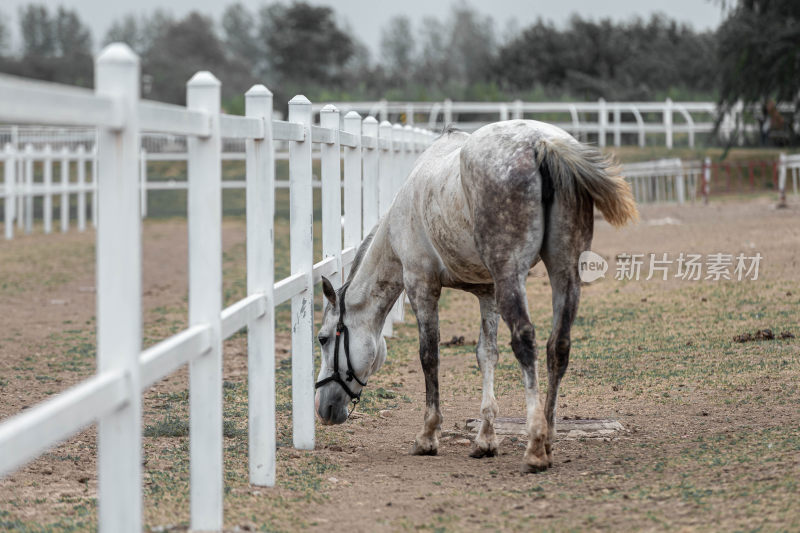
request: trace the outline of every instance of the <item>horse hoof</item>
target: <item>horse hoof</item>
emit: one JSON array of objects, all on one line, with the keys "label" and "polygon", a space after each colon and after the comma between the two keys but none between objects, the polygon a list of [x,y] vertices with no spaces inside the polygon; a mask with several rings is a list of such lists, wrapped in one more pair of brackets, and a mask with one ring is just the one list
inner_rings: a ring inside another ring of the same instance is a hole
[{"label": "horse hoof", "polygon": [[543,472],[548,469],[548,465],[544,464],[530,464],[524,463],[521,467],[520,471],[524,474],[535,473],[539,473]]},{"label": "horse hoof", "polygon": [[475,458],[493,457],[497,455],[497,448],[483,448],[474,444],[470,453],[470,457]]},{"label": "horse hoof", "polygon": [[420,456],[436,456],[438,453],[438,448],[431,445],[421,445],[415,442],[410,452],[411,455]]}]

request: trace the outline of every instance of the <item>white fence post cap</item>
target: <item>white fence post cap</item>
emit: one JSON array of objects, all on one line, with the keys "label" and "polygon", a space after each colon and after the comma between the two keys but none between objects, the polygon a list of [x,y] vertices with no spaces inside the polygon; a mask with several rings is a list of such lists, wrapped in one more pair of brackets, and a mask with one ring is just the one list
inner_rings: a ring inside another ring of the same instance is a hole
[{"label": "white fence post cap", "polygon": [[301,94],[302,95],[297,95],[294,97],[289,101],[289,105],[306,105],[310,106],[311,102],[305,96]]},{"label": "white fence post cap", "polygon": [[380,127],[383,128],[387,128],[387,127],[391,128],[392,126],[392,125],[389,121],[385,120],[381,122],[380,123]]},{"label": "white fence post cap", "polygon": [[126,43],[116,42],[105,46],[96,59],[97,64],[109,63],[122,64],[131,64],[135,65],[139,63],[139,58],[137,55]]},{"label": "white fence post cap", "polygon": [[217,87],[221,86],[220,80],[214,76],[211,72],[207,71],[197,71],[191,78],[187,83],[187,86],[192,87]]},{"label": "white fence post cap", "polygon": [[363,122],[369,124],[373,124],[373,123],[377,124],[377,120],[373,116],[369,116],[365,118],[364,118]]},{"label": "white fence post cap", "polygon": [[327,104],[319,111],[322,113],[338,113],[339,111],[337,107],[335,105],[331,104]]},{"label": "white fence post cap", "polygon": [[272,92],[268,88],[262,84],[255,84],[244,94],[247,96],[272,96]]},{"label": "white fence post cap", "polygon": [[353,110],[350,110],[345,116],[346,119],[360,119],[361,117],[359,113]]}]

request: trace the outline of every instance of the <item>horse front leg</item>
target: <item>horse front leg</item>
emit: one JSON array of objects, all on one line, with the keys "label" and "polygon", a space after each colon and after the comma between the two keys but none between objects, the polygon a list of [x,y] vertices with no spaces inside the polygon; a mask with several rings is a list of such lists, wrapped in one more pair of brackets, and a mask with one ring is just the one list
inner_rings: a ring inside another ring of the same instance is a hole
[{"label": "horse front leg", "polygon": [[438,301],[441,290],[441,286],[434,284],[425,284],[417,282],[413,284],[406,283],[406,289],[418,322],[419,338],[419,354],[425,380],[426,390],[426,407],[423,426],[422,430],[418,433],[411,451],[412,455],[437,455],[442,418],[439,402],[439,386],[438,379],[439,357],[439,340]]},{"label": "horse front leg", "polygon": [[473,445],[470,455],[475,458],[492,457],[496,455],[498,450],[498,443],[493,424],[499,410],[494,391],[494,375],[498,358],[497,339],[498,315],[494,295],[494,289],[493,286],[487,294],[478,295],[480,304],[481,316],[481,328],[476,353],[478,364],[483,376],[483,392],[481,406],[481,425]]}]

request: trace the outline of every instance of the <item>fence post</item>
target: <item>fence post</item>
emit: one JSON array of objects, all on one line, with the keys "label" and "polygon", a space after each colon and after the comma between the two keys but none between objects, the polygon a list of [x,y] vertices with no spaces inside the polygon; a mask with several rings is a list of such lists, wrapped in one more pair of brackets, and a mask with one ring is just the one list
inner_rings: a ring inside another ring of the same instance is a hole
[{"label": "fence post", "polygon": [[321,190],[322,212],[322,258],[334,257],[336,262],[336,275],[330,280],[336,290],[342,285],[341,253],[342,235],[341,202],[341,154],[339,136],[340,112],[335,106],[328,104],[320,111],[320,125],[333,131],[333,143],[323,143],[320,149],[321,153]]},{"label": "fence post", "polygon": [[404,133],[404,154],[403,175],[400,181],[400,187],[402,185],[412,169],[415,158],[415,130],[410,126],[406,125],[403,129]]},{"label": "fence post", "polygon": [[291,142],[289,147],[290,187],[290,257],[292,275],[302,273],[305,278],[306,291],[292,297],[292,358],[293,444],[296,449],[314,450],[315,442],[313,332],[314,287],[313,282],[313,202],[312,179],[312,139],[311,135],[312,115],[311,103],[304,95],[297,95],[289,103],[289,122],[302,123],[305,137],[303,141]]},{"label": "fence post", "polygon": [[33,226],[34,202],[33,190],[34,168],[34,146],[30,143],[25,146],[24,176],[25,184],[24,219],[25,231],[28,234],[32,232]]},{"label": "fence post", "polygon": [[16,198],[15,194],[16,184],[16,172],[17,166],[14,146],[10,143],[5,144],[4,181],[5,188],[4,211],[4,218],[5,238],[9,240],[13,239],[14,229],[13,225],[16,208]]},{"label": "fence post", "polygon": [[621,110],[618,102],[614,104],[613,112],[614,120],[614,146],[617,147],[621,146]]},{"label": "fence post", "polygon": [[[362,178],[361,127],[361,117],[356,111],[349,111],[344,118],[344,130],[356,137],[356,147],[345,147],[344,152],[344,215],[345,219],[344,230],[344,248],[357,247],[362,237]],[[349,266],[343,269],[345,278],[349,273]]]},{"label": "fence post", "polygon": [[[379,209],[380,217],[385,216],[391,204],[394,195],[395,175],[397,174],[396,167],[396,162],[400,159],[394,155],[394,150],[393,127],[388,121],[382,121],[379,127],[379,136],[380,140],[379,145]],[[391,337],[393,334],[393,322],[397,312],[394,306],[385,320],[382,332],[384,336]],[[380,146],[385,142],[386,144],[385,148]]]},{"label": "fence post", "polygon": [[[365,148],[363,155],[363,234],[365,238],[378,222],[380,217],[379,210],[380,201],[379,196],[380,146],[378,121],[373,117],[369,116],[363,120],[363,131],[362,136],[370,138],[372,143],[370,148]],[[365,141],[362,139],[362,146]]]},{"label": "fence post", "polygon": [[[399,124],[393,124],[391,136],[392,140],[392,153],[391,160],[393,165],[391,179],[390,191],[392,200],[401,186],[405,170],[405,163],[406,159],[404,138],[405,136],[403,126]],[[391,201],[388,205],[391,205]]]},{"label": "fence post", "polygon": [[50,144],[46,144],[43,149],[43,199],[42,203],[43,209],[43,219],[44,233],[49,235],[52,231],[52,215],[53,211],[52,194],[52,182],[53,154]]},{"label": "fence post", "polygon": [[207,113],[210,123],[210,136],[203,138],[191,137],[187,139],[188,162],[187,166],[188,188],[187,200],[189,247],[189,326],[205,324],[210,326],[210,350],[190,363],[190,438],[191,530],[220,530],[223,524],[223,413],[221,320],[220,315],[222,308],[221,237],[221,144],[219,120],[221,83],[208,71],[199,71],[187,83],[187,108]]},{"label": "fence post", "polygon": [[140,203],[140,214],[143,219],[147,216],[148,207],[147,170],[147,151],[143,148],[141,148],[139,156],[139,165]]},{"label": "fence post", "polygon": [[387,121],[381,121],[379,128],[379,136],[380,140],[379,144],[385,146],[379,146],[379,213],[382,218],[388,210],[392,200],[393,195],[394,173],[394,157],[393,134],[392,125]]},{"label": "fence post", "polygon": [[606,146],[606,135],[608,120],[608,113],[605,100],[602,98],[598,98],[598,146],[602,148]]},{"label": "fence post", "polygon": [[96,59],[95,84],[97,94],[113,98],[122,105],[125,121],[124,127],[120,132],[98,127],[97,139],[98,167],[100,171],[96,190],[103,207],[99,212],[97,240],[97,373],[120,369],[128,375],[129,397],[124,407],[100,420],[98,430],[98,519],[100,532],[138,532],[142,530],[141,435],[141,390],[139,376],[139,358],[141,350],[141,223],[138,215],[136,162],[139,137],[137,112],[140,82],[139,59],[125,44],[115,43],[106,47]]},{"label": "fence post", "polygon": [[711,172],[711,161],[710,157],[705,157],[703,165],[703,189],[702,191],[704,204],[708,205],[709,199],[710,190]]},{"label": "fence post", "polygon": [[786,186],[787,164],[787,155],[782,151],[779,155],[779,176],[778,180],[779,198],[778,207],[787,207],[786,196]]},{"label": "fence post", "polygon": [[247,289],[249,294],[262,293],[265,298],[266,309],[264,315],[251,322],[248,328],[248,416],[249,471],[250,482],[257,485],[271,486],[275,485],[276,428],[275,409],[275,327],[273,290],[274,286],[274,217],[275,195],[274,189],[275,171],[272,125],[273,95],[264,85],[254,85],[245,95],[246,116],[262,120],[264,125],[264,139],[246,140]]},{"label": "fence post", "polygon": [[676,171],[675,178],[676,191],[675,191],[678,204],[685,204],[685,178],[683,173],[682,162],[680,158],[676,158],[674,161]]},{"label": "fence post", "polygon": [[523,102],[518,99],[513,101],[513,108],[512,119],[523,119]]},{"label": "fence post", "polygon": [[507,121],[509,118],[509,112],[508,105],[504,103],[501,103],[499,109],[499,120],[502,121]]},{"label": "fence post", "polygon": [[15,174],[17,182],[17,195],[15,213],[17,228],[22,232],[24,227],[25,209],[26,198],[25,193],[26,183],[27,157],[25,154],[27,147],[20,148],[17,140],[14,144],[17,157]]},{"label": "fence post", "polygon": [[98,162],[97,157],[97,140],[91,154],[92,157],[90,165],[91,171],[91,188],[93,192],[91,200],[91,209],[90,213],[92,224],[95,228],[97,227],[98,213],[98,197],[97,188],[98,184],[97,175]]},{"label": "fence post", "polygon": [[[448,98],[444,100],[443,111],[444,129],[451,125],[453,120],[452,113],[452,100]],[[385,121],[385,117],[382,117],[382,120]]]},{"label": "fence post", "polygon": [[665,105],[663,113],[663,122],[665,130],[666,146],[669,150],[673,148],[673,101],[668,97],[665,101]]},{"label": "fence post", "polygon": [[86,223],[86,171],[85,149],[82,144],[78,146],[77,153],[77,171],[78,195],[77,203],[78,215],[78,228],[81,232],[85,231]]},{"label": "fence post", "polygon": [[64,233],[68,231],[69,227],[69,191],[70,179],[69,175],[70,163],[68,158],[69,156],[69,150],[67,146],[63,146],[61,151],[62,157],[60,167],[61,174],[60,179],[61,190],[60,209],[60,218],[61,232]]}]

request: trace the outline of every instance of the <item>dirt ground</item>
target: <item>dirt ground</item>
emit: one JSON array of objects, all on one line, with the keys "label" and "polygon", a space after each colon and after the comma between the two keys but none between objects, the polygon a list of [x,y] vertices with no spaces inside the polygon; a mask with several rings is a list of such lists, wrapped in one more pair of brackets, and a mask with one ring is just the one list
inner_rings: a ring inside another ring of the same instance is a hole
[{"label": "dirt ground", "polygon": [[[605,278],[585,286],[573,332],[572,357],[559,397],[559,416],[619,419],[627,430],[614,438],[557,441],[554,468],[536,475],[519,473],[524,441],[506,436],[496,458],[471,459],[465,420],[479,415],[480,383],[472,341],[478,336],[478,301],[465,293],[446,291],[441,302],[441,340],[464,335],[466,344],[441,348],[443,435],[438,457],[415,457],[407,453],[422,422],[424,386],[417,354],[416,323],[408,308],[405,324],[396,326],[386,366],[371,381],[355,418],[342,426],[317,428],[317,450],[302,452],[291,449],[291,374],[286,310],[278,313],[278,484],[273,488],[250,486],[247,481],[246,336],[239,334],[225,344],[225,527],[231,530],[290,531],[301,529],[365,531],[594,530],[800,531],[800,251],[800,204],[795,198],[789,209],[775,210],[773,198],[719,200],[710,205],[643,207],[641,223],[618,231],[598,220],[593,249],[612,263]],[[93,232],[22,236],[0,246],[0,419],[10,416],[83,379],[94,371]],[[96,431],[91,427],[0,482],[0,531],[82,531],[96,528]],[[150,531],[185,529],[188,525],[187,378],[185,368],[154,386],[144,395],[145,522]],[[144,227],[144,311],[146,347],[183,328],[186,322],[186,234],[184,220],[147,220]],[[618,281],[613,278],[618,253],[678,253],[763,255],[757,281],[675,280],[673,264],[669,280]],[[522,385],[505,326],[501,326],[496,390],[502,416],[525,416]],[[244,223],[233,218],[224,224],[225,301],[240,299],[244,289]],[[544,269],[538,265],[529,277],[528,296],[542,358],[550,326],[550,290]],[[770,328],[776,339],[737,343],[733,336]],[[289,249],[285,229],[277,228],[278,249]],[[797,337],[780,339],[781,331]]]}]

